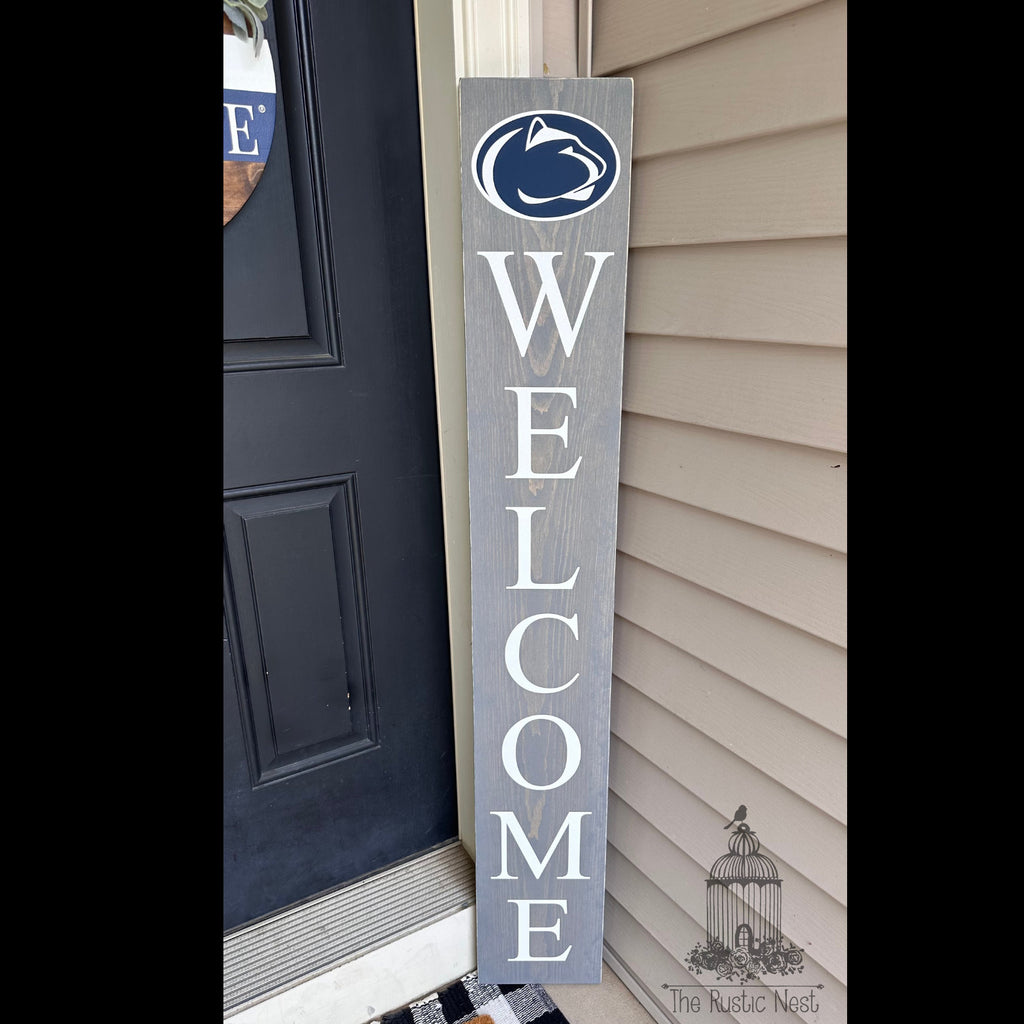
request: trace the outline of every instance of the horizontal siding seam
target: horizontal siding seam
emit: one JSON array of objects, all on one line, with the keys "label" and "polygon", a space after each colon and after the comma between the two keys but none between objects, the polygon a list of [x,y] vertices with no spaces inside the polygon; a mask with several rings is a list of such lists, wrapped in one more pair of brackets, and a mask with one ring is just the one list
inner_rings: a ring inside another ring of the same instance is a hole
[{"label": "horizontal siding seam", "polygon": [[[818,445],[781,436],[777,433],[768,433],[751,428],[746,430],[735,427],[730,428],[716,423],[693,418],[660,414],[654,411],[624,402],[621,410],[623,414],[646,417],[655,420],[661,420],[670,424],[678,424],[710,431],[716,431],[739,438],[751,438],[760,441],[789,445],[817,453],[838,455],[847,460],[849,453],[847,448],[838,448],[833,444],[824,444]],[[660,337],[680,337],[665,335]],[[849,553],[843,549],[844,554]]]},{"label": "horizontal siding seam", "polygon": [[[703,586],[679,579],[668,571],[648,564],[632,555],[620,552],[616,560],[617,580],[624,580],[623,589],[631,589],[635,593],[627,599],[617,587],[614,612],[628,622],[636,621],[621,612],[622,607],[630,605],[638,592],[634,580],[639,576],[656,588],[667,586],[669,590],[684,594],[683,600],[707,606],[708,602],[716,606],[715,619],[720,621],[723,616],[739,616],[728,628],[717,630],[715,639],[704,647],[705,651],[713,650],[718,658],[729,659],[734,655],[728,638],[734,634],[747,635],[753,628],[759,638],[757,643],[745,645],[746,654],[740,659],[741,666],[757,680],[758,650],[786,650],[792,656],[795,642],[798,650],[806,641],[807,633],[785,623],[781,623],[765,614],[713,593]],[[820,638],[812,638],[811,649],[822,652],[831,664],[824,664],[821,657],[817,657],[817,666],[800,670],[800,678],[823,678],[831,691],[842,694],[842,707],[846,710],[848,686],[846,669],[847,651],[833,642]],[[778,664],[780,668],[768,674],[769,681],[763,690],[758,683],[748,684],[768,696],[779,691],[780,679],[790,677],[780,667],[789,660],[784,657]],[[846,721],[832,729],[823,723],[834,720],[834,708],[827,711],[819,708],[824,714],[822,721],[811,718],[830,731],[848,740]],[[663,621],[658,612],[652,612],[642,601],[637,605],[638,611],[667,630],[672,628],[672,623]],[[673,596],[662,594],[661,608],[673,608]],[[740,678],[733,673],[725,672],[731,677]],[[671,643],[667,636],[661,638]]]},{"label": "horizontal siding seam", "polygon": [[591,70],[594,77],[626,77],[625,72],[648,65],[676,54],[688,52],[709,43],[728,38],[766,24],[792,17],[800,11],[816,6],[826,0],[813,0],[813,1],[791,9],[775,16],[744,24],[728,31],[706,35],[684,46],[666,51],[637,62],[600,68],[596,66]]},{"label": "horizontal siding seam", "polygon": [[[659,415],[655,413],[628,409],[622,409],[623,418],[628,416],[632,419],[657,421],[673,424],[682,424],[705,432],[745,438],[756,436],[740,431],[732,430],[719,426],[689,422]],[[773,437],[765,437],[760,440],[788,448],[804,449],[810,452],[834,455],[846,459],[849,453],[839,449],[810,445],[795,441],[785,440]],[[680,337],[675,335],[657,335],[661,337]],[[766,342],[763,344],[776,344],[776,342]],[[730,340],[743,341],[743,339],[727,339]],[[824,348],[827,346],[812,346],[818,348]],[[721,339],[701,339],[715,341]]]},{"label": "horizontal siding seam", "polygon": [[[667,902],[676,908],[680,913],[684,915],[697,926],[700,931],[706,933],[706,922],[700,921],[693,917],[693,915],[682,906],[668,893],[663,889],[638,865],[622,850],[609,838],[608,845],[614,848],[617,854],[625,860],[655,888],[659,894],[663,896]],[[805,963],[812,964],[837,986],[846,989],[846,985],[830,971],[807,953],[806,948],[804,951]],[[797,939],[790,935],[783,929],[783,937],[794,944],[799,946],[800,944]],[[615,897],[613,893],[607,893],[613,896],[622,908],[626,909],[621,900]],[[698,862],[692,860],[694,858],[688,858],[699,867],[701,867]],[[657,942],[657,937],[652,936]],[[646,928],[643,929],[651,934]],[[708,984],[715,984],[712,981]],[[634,915],[630,914],[631,918]]]},{"label": "horizontal siding seam", "polygon": [[[841,556],[845,561],[848,556],[847,552],[811,541],[734,516],[687,502],[681,501],[673,497],[661,494],[636,485],[624,483],[620,480],[619,489],[625,488],[643,494],[648,495],[684,508],[690,508],[727,521],[739,523],[752,529],[761,531],[765,534],[770,534],[807,547]],[[691,424],[706,429],[718,429],[720,428],[705,427],[701,424]],[[742,436],[758,436],[744,434],[737,432],[728,431],[728,433],[736,433]],[[720,593],[711,588],[703,587],[703,589],[710,590],[714,593]],[[649,415],[645,413],[630,413],[636,415]],[[787,444],[791,442],[777,441],[781,444]],[[694,581],[690,580],[694,585],[701,586]],[[820,449],[827,452],[833,449]],[[634,555],[640,561],[646,561]],[[667,569],[672,575],[678,575]],[[729,595],[722,594],[719,596],[728,597]],[[801,628],[788,624],[797,629]],[[621,552],[626,555],[630,552]],[[759,612],[761,609],[752,609]],[[673,422],[685,422],[683,421],[669,421]],[[767,438],[765,440],[777,440]]]},{"label": "horizontal siding seam", "polygon": [[[670,332],[648,331],[626,331],[627,341],[630,337],[645,338],[675,338],[681,341],[719,341],[727,343],[732,341],[746,345],[783,345],[787,348],[819,348],[826,351],[850,352],[849,345],[845,342],[841,345],[826,345],[819,341],[802,341],[797,338],[756,338],[752,336],[744,338],[737,337],[735,331],[728,334],[675,334]],[[785,240],[779,239],[769,239],[768,242],[780,242]],[[644,413],[643,416],[653,416],[653,413]],[[704,246],[709,243],[699,243]]]},{"label": "horizontal siding seam", "polygon": [[[688,427],[697,427],[701,430],[715,430],[723,434],[729,434],[735,437],[754,437],[763,441],[772,441],[777,444],[789,444],[811,452],[819,452],[823,455],[834,455],[849,459],[850,452],[826,445],[806,444],[802,441],[793,441],[770,434],[757,434],[750,430],[731,430],[727,427],[721,427],[711,423],[700,423],[695,420],[681,420],[671,416],[661,416],[638,409],[631,409],[624,407],[622,413],[632,416],[643,416],[650,420],[663,420],[667,423],[680,423]],[[658,335],[664,338],[677,338],[679,335]],[[625,482],[622,486],[633,486]],[[666,496],[658,494],[659,499]],[[765,342],[765,344],[774,344],[774,342]],[[710,337],[709,341],[717,340]]]},{"label": "horizontal siding seam", "polygon": [[[710,508],[706,505],[695,505],[691,502],[682,502],[671,495],[664,494],[658,490],[652,490],[635,483],[625,483],[621,476],[617,483],[622,487],[629,487],[653,498],[663,498],[667,501],[726,519],[759,529],[763,529],[768,534],[774,534],[789,541],[797,541],[825,551],[832,551],[846,558],[849,552],[844,548],[837,548],[827,544],[819,544],[815,541],[809,541],[797,534],[788,534],[783,530],[764,526],[759,523]],[[729,430],[722,433],[734,434],[739,437],[753,437],[757,434],[741,434],[736,431]],[[698,423],[688,425],[708,430],[717,430],[717,427],[706,427]],[[631,413],[630,416],[645,416],[645,413]],[[685,423],[685,420],[670,420],[671,423]],[[787,444],[792,442],[779,440],[778,444]],[[775,440],[766,436],[765,440]],[[796,445],[801,448],[808,445]]]},{"label": "horizontal siding seam", "polygon": [[[720,242],[665,243],[659,243],[646,246],[636,247],[647,253],[660,248],[669,250],[678,249],[696,250],[702,248],[711,248],[720,249],[731,246],[746,247],[750,243],[739,241],[728,240]],[[848,240],[848,233],[823,236],[815,236],[816,240],[824,240],[831,238],[838,240]],[[787,239],[765,239],[765,244],[771,244],[776,242],[785,243]],[[630,250],[635,247],[629,246]]]},{"label": "horizontal siding seam", "polygon": [[[684,502],[670,494],[623,481],[620,467],[619,486],[626,486],[653,496],[673,501],[727,519],[731,519],[778,534],[789,539],[800,541],[847,556],[847,548],[811,541],[799,534],[772,528],[739,516],[732,516],[715,508],[690,502]],[[679,424],[738,437],[754,437],[755,435],[746,434],[717,427],[683,421],[665,419],[666,422]],[[845,458],[845,454],[832,449],[814,449],[813,447],[773,438],[761,438],[780,445],[792,445],[798,448],[809,448],[816,451],[828,452],[835,457],[841,456]],[[652,419],[663,419],[649,414],[626,410],[627,415]]]},{"label": "horizontal siding seam", "polygon": [[805,122],[798,125],[777,129],[771,129],[720,139],[705,143],[663,150],[653,153],[633,156],[631,163],[635,166],[661,158],[667,158],[704,152],[754,140],[761,140],[848,123],[846,116],[837,118],[822,118]]},{"label": "horizontal siding seam", "polygon": [[[675,643],[670,639],[659,634],[642,623],[638,622],[619,611],[615,610],[612,617],[621,619],[645,634],[664,644],[704,665],[730,680],[742,686],[750,692],[795,715],[804,721],[848,743],[848,737],[842,733],[823,724],[815,719],[810,717],[798,708],[784,702],[732,674],[704,658],[698,656]],[[622,681],[638,690],[640,689],[624,679]],[[680,717],[666,707],[667,712],[678,718]],[[701,729],[702,734],[710,739],[714,739]],[[692,723],[686,722],[693,727],[698,728]],[[612,678],[620,678],[614,674]],[[797,627],[788,626],[793,630]]]},{"label": "horizontal siding seam", "polygon": [[773,235],[741,235],[706,239],[690,242],[685,241],[675,242],[657,242],[645,243],[631,240],[629,248],[639,250],[644,249],[680,247],[694,245],[710,245],[743,244],[754,242],[766,243],[779,241],[798,240],[819,240],[836,237],[848,237],[847,232],[837,235],[835,231],[825,231],[821,232],[803,232]]},{"label": "horizontal siding seam", "polygon": [[[781,345],[789,347],[794,347],[829,350],[848,351],[848,344],[823,344],[819,342],[792,339],[766,338],[750,336],[746,337],[738,337],[734,331],[728,335],[682,335],[666,332],[660,332],[653,330],[646,330],[642,332],[626,332],[627,339],[632,334],[648,337],[702,340],[727,343],[731,342],[764,345]],[[641,414],[655,416],[651,412]]]},{"label": "horizontal siding seam", "polygon": [[[647,330],[643,331],[625,331],[624,339],[627,346],[631,338],[669,338],[683,342],[689,341],[700,342],[704,341],[713,342],[719,345],[728,345],[732,343],[746,345],[753,344],[766,347],[775,345],[787,350],[797,346],[806,349],[816,349],[825,352],[848,352],[847,346],[830,345],[797,341],[790,341],[774,339],[746,338],[727,336],[713,336],[686,334],[661,333]],[[651,413],[642,413],[642,415],[656,415]]]},{"label": "horizontal siding seam", "polygon": [[847,233],[847,190],[848,134],[845,121],[830,126],[796,129],[765,137],[720,144],[698,152],[652,156],[634,163],[631,185],[635,210],[630,219],[630,245],[665,244],[830,236]]},{"label": "horizontal siding seam", "polygon": [[[697,732],[707,740],[726,753],[731,755],[790,794],[795,798],[844,829],[848,829],[848,823],[830,812],[795,790],[791,786],[760,767],[734,748],[730,748],[720,741],[707,733],[697,725],[678,715],[624,679],[613,673],[612,677],[613,685],[616,682],[657,707],[660,711]],[[622,736],[615,732],[613,727],[611,732],[624,742],[626,742]]]},{"label": "horizontal siding seam", "polygon": [[792,127],[750,135],[741,138],[726,140],[719,140],[709,144],[632,158],[631,162],[633,167],[640,165],[647,166],[658,160],[674,160],[683,155],[708,152],[718,149],[723,150],[747,145],[752,142],[760,142],[768,139],[783,140],[788,136],[796,137],[806,134],[818,132],[824,128],[848,124],[848,117],[829,119],[817,124]]},{"label": "horizontal siding seam", "polygon": [[785,782],[776,775],[762,767],[754,761],[740,749],[727,745],[704,730],[694,722],[682,717],[628,680],[612,673],[611,681],[620,683],[651,702],[657,710],[673,717],[677,722],[681,722],[735,758],[771,780],[816,811],[845,828],[849,827],[848,823],[801,793],[797,792],[790,783]]},{"label": "horizontal siding seam", "polygon": [[633,552],[624,550],[617,546],[616,551],[617,555],[627,557],[653,569],[663,572],[714,595],[719,598],[729,601],[748,611],[757,613],[772,621],[818,641],[829,644],[844,652],[849,649],[845,646],[802,627],[798,626],[787,620],[770,614],[763,609],[747,604],[731,595],[681,575],[664,566],[649,560]]}]

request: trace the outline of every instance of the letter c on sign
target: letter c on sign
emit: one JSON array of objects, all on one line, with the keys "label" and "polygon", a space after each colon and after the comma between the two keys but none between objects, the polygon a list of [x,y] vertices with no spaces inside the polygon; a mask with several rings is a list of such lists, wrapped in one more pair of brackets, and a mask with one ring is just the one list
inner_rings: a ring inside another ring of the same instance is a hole
[{"label": "letter c on sign", "polygon": [[554,693],[567,689],[580,677],[578,672],[567,682],[560,686],[550,687],[539,686],[528,679],[523,671],[520,658],[522,641],[527,628],[535,622],[544,619],[556,620],[568,626],[574,638],[579,639],[578,628],[578,617],[575,613],[571,619],[552,613],[540,613],[528,617],[517,624],[510,633],[505,646],[505,662],[507,670],[515,682],[522,688],[535,693]]},{"label": "letter c on sign", "polygon": [[[507,774],[519,785],[532,790],[541,791],[557,788],[571,779],[579,767],[581,760],[581,744],[578,736],[569,724],[559,718],[548,715],[533,715],[522,719],[511,727],[506,734],[502,743],[502,761]],[[543,720],[555,723],[562,731],[567,747],[565,767],[561,775],[555,782],[546,785],[536,785],[527,781],[519,770],[517,758],[517,741],[522,730],[528,723]]]}]

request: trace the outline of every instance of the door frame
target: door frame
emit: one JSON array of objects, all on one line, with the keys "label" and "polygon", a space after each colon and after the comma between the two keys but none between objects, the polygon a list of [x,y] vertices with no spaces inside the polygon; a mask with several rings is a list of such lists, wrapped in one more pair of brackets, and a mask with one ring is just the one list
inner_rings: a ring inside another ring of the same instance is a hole
[{"label": "door frame", "polygon": [[449,611],[459,836],[470,856],[475,856],[475,823],[473,781],[473,733],[467,400],[462,248],[460,147],[457,82],[460,77],[543,77],[545,42],[566,52],[576,50],[579,75],[589,77],[591,64],[591,0],[560,0],[557,10],[549,3],[547,21],[542,0],[414,0],[429,286],[432,319]]}]

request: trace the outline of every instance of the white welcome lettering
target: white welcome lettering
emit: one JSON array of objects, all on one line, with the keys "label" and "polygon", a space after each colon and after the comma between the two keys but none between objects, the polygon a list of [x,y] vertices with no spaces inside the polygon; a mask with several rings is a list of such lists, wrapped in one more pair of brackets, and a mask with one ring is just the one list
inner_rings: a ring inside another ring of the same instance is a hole
[{"label": "white welcome lettering", "polygon": [[593,812],[581,811],[569,811],[542,860],[538,858],[520,823],[512,811],[491,811],[491,815],[498,816],[501,823],[501,872],[491,879],[516,879],[520,876],[508,873],[508,839],[510,835],[514,839],[534,877],[540,879],[563,835],[568,834],[567,851],[567,871],[558,879],[585,880],[591,878],[581,874],[580,866],[581,846],[581,819]]},{"label": "white welcome lettering", "polygon": [[603,264],[614,252],[586,252],[585,255],[593,258],[595,264],[575,322],[571,322],[553,268],[553,259],[562,252],[523,252],[525,256],[532,259],[540,274],[541,286],[528,324],[514,294],[505,261],[513,252],[477,252],[488,262],[521,356],[525,357],[545,299],[548,301],[566,357],[571,356],[579,329],[587,309]]},{"label": "white welcome lettering", "polygon": [[532,516],[539,511],[545,511],[545,506],[527,507],[506,506],[506,511],[512,511],[517,515],[518,557],[518,578],[515,584],[506,586],[506,589],[573,589],[581,566],[577,566],[571,577],[559,583],[548,583],[532,581]]},{"label": "white welcome lettering", "polygon": [[554,613],[538,613],[525,618],[514,627],[507,638],[504,655],[506,668],[513,680],[526,691],[537,693],[555,693],[567,689],[580,677],[578,672],[562,686],[546,687],[537,685],[526,676],[521,663],[521,651],[523,639],[527,628],[535,622],[546,619],[560,621],[569,627],[575,639],[579,640],[578,627],[578,615],[574,614],[570,619]]},{"label": "white welcome lettering", "polygon": [[[501,750],[502,763],[509,777],[520,786],[537,791],[544,791],[558,788],[570,780],[578,769],[581,761],[582,749],[578,735],[570,724],[559,718],[549,715],[532,715],[521,719],[510,728],[503,739]],[[561,730],[566,746],[566,761],[561,775],[553,782],[544,785],[532,783],[525,779],[518,765],[517,748],[518,739],[525,726],[536,721],[546,721],[554,723]]]},{"label": "white welcome lettering", "polygon": [[507,901],[516,905],[518,910],[518,954],[514,957],[508,958],[509,962],[518,961],[555,961],[562,962],[566,960],[573,945],[568,946],[560,955],[548,957],[530,956],[530,935],[534,932],[552,932],[556,939],[560,938],[560,919],[552,926],[538,926],[530,924],[531,906],[548,904],[558,906],[564,914],[567,913],[567,903],[563,900],[550,900],[546,899],[530,900],[511,899]]},{"label": "white welcome lettering", "polygon": [[513,392],[517,395],[517,411],[518,467],[514,474],[506,476],[506,479],[574,479],[582,461],[580,455],[570,470],[560,473],[550,473],[534,472],[532,468],[532,436],[545,434],[560,437],[564,446],[568,447],[568,415],[557,428],[541,428],[532,426],[532,395],[537,394],[564,394],[568,396],[574,409],[576,405],[576,387],[530,387],[512,386],[504,389]]}]

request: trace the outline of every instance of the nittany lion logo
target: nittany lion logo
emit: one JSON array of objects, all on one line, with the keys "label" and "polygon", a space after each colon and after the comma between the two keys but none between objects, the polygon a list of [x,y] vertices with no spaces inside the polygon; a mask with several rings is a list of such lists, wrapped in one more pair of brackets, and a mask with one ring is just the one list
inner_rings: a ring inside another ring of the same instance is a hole
[{"label": "nittany lion logo", "polygon": [[506,119],[493,126],[479,141],[473,153],[472,170],[475,184],[492,205],[517,217],[533,220],[559,220],[581,215],[599,205],[613,189],[619,177],[619,156],[612,139],[596,124],[580,116],[563,112],[544,110],[523,113]]}]

